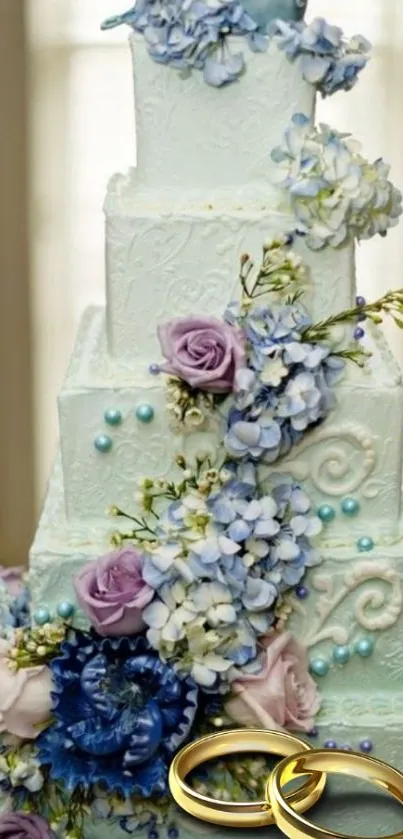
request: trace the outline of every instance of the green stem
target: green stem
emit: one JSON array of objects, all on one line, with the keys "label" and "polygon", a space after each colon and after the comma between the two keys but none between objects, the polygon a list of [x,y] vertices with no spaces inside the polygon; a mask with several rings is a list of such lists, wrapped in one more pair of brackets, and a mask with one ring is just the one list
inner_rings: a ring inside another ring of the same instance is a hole
[{"label": "green stem", "polygon": [[372,303],[368,303],[362,306],[356,306],[326,319],[306,328],[302,334],[302,340],[310,342],[318,342],[328,339],[330,330],[337,325],[354,321],[361,315],[365,315],[376,324],[383,323],[382,313],[391,316],[399,328],[403,328],[403,288],[399,290],[387,293],[376,301]]}]

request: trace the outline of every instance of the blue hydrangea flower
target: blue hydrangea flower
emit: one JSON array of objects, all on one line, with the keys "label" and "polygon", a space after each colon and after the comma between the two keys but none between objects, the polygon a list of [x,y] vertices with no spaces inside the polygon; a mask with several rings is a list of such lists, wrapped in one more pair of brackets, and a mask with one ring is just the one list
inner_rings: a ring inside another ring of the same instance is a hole
[{"label": "blue hydrangea flower", "polygon": [[86,789],[98,782],[111,791],[120,791],[124,796],[137,795],[144,797],[167,792],[168,769],[172,756],[189,734],[197,708],[197,689],[189,677],[180,678],[170,666],[162,662],[143,637],[102,639],[94,635],[77,632],[70,640],[63,643],[61,656],[50,662],[54,684],[53,701],[53,722],[37,739],[40,762],[49,766],[52,779],[62,782],[69,793],[79,787]]},{"label": "blue hydrangea flower", "polygon": [[247,12],[238,0],[221,0],[217,3],[213,3],[208,0],[191,0],[187,2],[180,0],[138,0],[133,8],[123,14],[112,17],[105,21],[102,28],[108,29],[125,23],[144,36],[149,54],[156,62],[168,65],[180,71],[202,70],[205,83],[219,88],[237,80],[245,70],[245,60],[242,52],[231,53],[228,36],[244,37],[252,51],[265,51],[268,46],[268,37],[259,30],[259,25]]},{"label": "blue hydrangea flower", "polygon": [[292,61],[299,58],[301,71],[306,81],[315,86],[325,97],[342,89],[348,91],[356,84],[359,74],[367,65],[370,55],[371,45],[364,37],[357,35],[350,39],[345,38],[341,29],[328,23],[322,18],[317,18],[308,25],[303,22],[296,23],[279,19],[273,22],[269,31],[270,36]]},{"label": "blue hydrangea flower", "polygon": [[285,134],[283,145],[273,150],[272,157],[279,167],[278,182],[288,194],[292,210],[296,217],[299,232],[305,235],[308,246],[317,251],[327,245],[337,247],[351,238],[367,239],[377,234],[385,236],[389,228],[396,225],[402,212],[402,195],[389,180],[389,167],[380,159],[371,164],[362,157],[356,142],[350,135],[341,134],[324,124],[315,129],[306,115],[296,114]]}]

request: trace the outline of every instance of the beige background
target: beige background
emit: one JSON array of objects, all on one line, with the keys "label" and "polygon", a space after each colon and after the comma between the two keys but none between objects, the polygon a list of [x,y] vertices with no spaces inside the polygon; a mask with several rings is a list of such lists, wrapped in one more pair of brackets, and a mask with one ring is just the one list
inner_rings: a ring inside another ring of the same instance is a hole
[{"label": "beige background", "polygon": [[31,351],[29,301],[27,194],[26,68],[24,37],[24,0],[0,0],[0,268],[0,526],[0,563],[12,564],[25,560],[34,525],[32,430],[32,380],[30,372]]}]

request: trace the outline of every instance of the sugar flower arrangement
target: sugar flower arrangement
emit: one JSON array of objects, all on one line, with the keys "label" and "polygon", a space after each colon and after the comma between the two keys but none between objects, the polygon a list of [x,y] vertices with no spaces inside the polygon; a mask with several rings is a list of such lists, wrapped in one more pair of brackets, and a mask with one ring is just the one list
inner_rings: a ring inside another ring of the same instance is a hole
[{"label": "sugar flower arrangement", "polygon": [[[285,628],[293,594],[309,567],[321,561],[314,541],[322,526],[306,493],[297,483],[276,473],[275,463],[311,429],[325,420],[335,401],[334,386],[348,360],[364,365],[366,353],[355,341],[343,348],[332,346],[332,328],[339,323],[353,323],[366,317],[378,324],[386,312],[402,327],[403,291],[391,292],[375,303],[365,303],[315,324],[301,303],[308,277],[300,258],[292,250],[293,236],[283,236],[264,245],[262,263],[257,268],[246,254],[240,262],[240,302],[229,306],[222,320],[198,314],[160,325],[159,334],[166,380],[168,413],[175,431],[186,434],[213,421],[221,433],[220,454],[214,464],[204,454],[191,463],[179,454],[177,475],[170,480],[141,479],[138,491],[139,512],[130,514],[115,508],[111,514],[128,519],[128,527],[113,534],[111,552],[85,566],[74,580],[77,600],[91,627],[86,631],[74,627],[74,616],[41,625],[29,622],[23,586],[13,576],[3,573],[2,637],[0,641],[0,805],[0,837],[27,839],[83,839],[87,821],[109,820],[130,834],[145,829],[150,839],[160,836],[176,839],[181,818],[168,795],[169,761],[185,741],[231,725],[310,731],[320,706],[319,691],[309,672],[306,648]],[[247,758],[241,768],[222,760],[208,775],[195,778],[196,790],[218,797],[261,798],[260,779],[266,776],[261,759]]]},{"label": "sugar flower arrangement", "polygon": [[135,6],[123,14],[111,17],[103,23],[102,28],[109,29],[125,23],[144,36],[149,54],[154,61],[168,65],[184,74],[197,70],[202,71],[205,83],[218,88],[237,81],[248,67],[243,52],[232,50],[234,39],[244,39],[248,48],[254,52],[265,52],[273,41],[292,61],[299,60],[303,78],[318,89],[325,97],[341,89],[348,90],[354,86],[361,71],[367,65],[370,49],[369,42],[360,35],[347,40],[339,27],[332,26],[320,17],[308,25],[302,19],[306,6],[305,0],[234,0],[172,0],[162,3],[157,0],[137,0]]},{"label": "sugar flower arrangement", "polygon": [[314,128],[306,115],[296,114],[285,134],[283,144],[272,151],[272,159],[278,164],[277,181],[287,194],[292,211],[296,217],[298,231],[306,236],[307,245],[316,251],[328,245],[335,248],[352,238],[359,240],[368,239],[377,234],[385,236],[389,228],[396,226],[402,211],[402,193],[389,181],[389,168],[381,158],[370,164],[362,155],[360,144],[350,135],[340,133],[324,124]]}]

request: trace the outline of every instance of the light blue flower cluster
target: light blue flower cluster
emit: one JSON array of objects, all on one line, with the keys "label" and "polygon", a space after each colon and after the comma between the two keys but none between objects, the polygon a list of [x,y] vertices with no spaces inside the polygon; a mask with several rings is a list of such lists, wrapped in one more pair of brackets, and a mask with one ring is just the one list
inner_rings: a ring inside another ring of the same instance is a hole
[{"label": "light blue flower cluster", "polygon": [[190,674],[205,692],[225,692],[241,668],[255,667],[258,638],[268,632],[275,619],[275,607],[281,594],[299,583],[307,567],[318,561],[309,539],[321,531],[321,522],[311,511],[310,501],[300,488],[283,477],[274,477],[266,485],[260,485],[256,467],[248,460],[238,463],[228,461],[222,471],[206,478],[202,475],[196,487],[171,504],[159,523],[159,545],[147,557],[143,572],[146,581],[158,594],[142,614],[148,628],[147,639],[165,660],[173,660],[179,670]]},{"label": "light blue flower cluster", "polygon": [[283,144],[272,151],[272,159],[279,165],[277,181],[288,193],[292,209],[296,217],[298,231],[306,236],[307,245],[316,251],[327,245],[337,247],[351,238],[368,239],[377,234],[385,236],[389,228],[396,225],[402,212],[402,194],[389,180],[389,168],[380,158],[371,164],[362,157],[359,144],[349,135],[340,133],[324,124],[315,129],[306,115],[296,114],[285,134]]},{"label": "light blue flower cluster", "polygon": [[[225,447],[230,457],[241,458],[248,457],[266,463],[274,463],[296,443],[305,432],[325,419],[336,402],[332,387],[343,373],[344,361],[334,356],[330,345],[306,343],[303,339],[303,331],[310,322],[304,310],[298,303],[256,307],[240,318],[248,343],[248,366],[238,372],[235,384],[236,390],[233,407],[229,413]],[[233,320],[234,312],[229,311],[226,316]]]},{"label": "light blue flower cluster", "polygon": [[274,38],[279,48],[283,50],[289,59],[293,61],[299,58],[301,71],[305,80],[316,87],[325,97],[343,89],[349,91],[356,83],[359,73],[365,68],[370,56],[371,45],[363,36],[357,35],[350,39],[345,38],[341,29],[328,23],[322,18],[317,18],[310,23],[287,21],[279,19],[273,22],[269,30],[269,36]]},{"label": "light blue flower cluster", "polygon": [[229,36],[245,37],[249,46],[252,51],[266,51],[268,44],[268,37],[259,31],[258,25],[244,9],[239,0],[220,0],[213,2],[206,0],[163,0],[137,0],[135,6],[124,14],[110,18],[104,22],[102,29],[108,29],[125,23],[144,36],[150,56],[157,62],[168,65],[180,71],[202,70],[205,82],[215,87],[220,87],[238,79],[245,69],[245,61],[242,51],[232,55],[228,41]]}]

